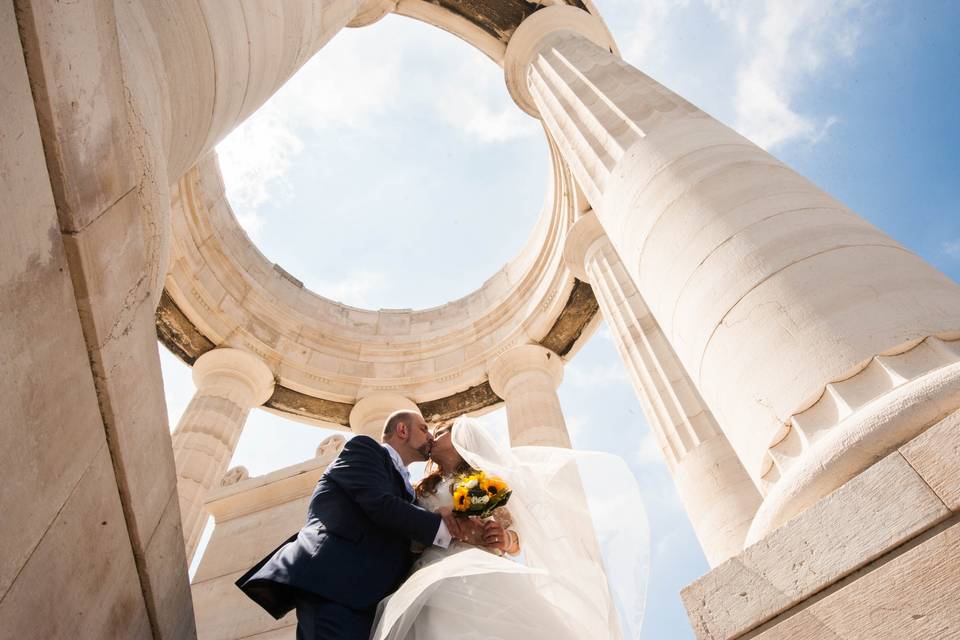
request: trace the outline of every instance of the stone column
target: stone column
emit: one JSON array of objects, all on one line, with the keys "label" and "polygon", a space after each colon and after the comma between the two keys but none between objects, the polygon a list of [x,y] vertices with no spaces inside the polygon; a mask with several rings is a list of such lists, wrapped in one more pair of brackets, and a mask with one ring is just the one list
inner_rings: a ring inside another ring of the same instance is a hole
[{"label": "stone column", "polygon": [[550,350],[538,345],[522,345],[508,350],[500,355],[493,363],[489,372],[489,381],[494,393],[505,400],[511,444],[515,446],[531,445],[564,447],[570,448],[571,444],[556,390],[562,380],[563,365],[559,356]]},{"label": "stone column", "polygon": [[574,275],[591,285],[631,380],[651,430],[657,441],[702,548],[711,566],[716,566],[741,550],[752,519],[760,503],[760,495],[647,307],[594,213],[590,211],[579,218],[568,233],[564,257]]},{"label": "stone column", "polygon": [[395,411],[406,410],[420,413],[419,409],[413,401],[399,394],[386,392],[377,392],[360,398],[354,406],[349,416],[350,429],[356,434],[366,435],[380,442],[386,418]]},{"label": "stone column", "polygon": [[823,497],[960,404],[960,286],[929,265],[760,148],[612,54],[607,32],[597,18],[570,6],[550,6],[529,16],[512,36],[504,61],[507,85],[518,105],[541,119],[556,142],[648,307],[749,473],[766,494],[748,539],[754,540]]},{"label": "stone column", "polygon": [[274,375],[265,363],[253,354],[232,348],[220,348],[205,353],[194,363],[192,373],[197,390],[173,434],[173,446],[178,478],[178,488],[185,546],[188,560],[192,557],[208,516],[202,505],[207,493],[219,484],[227,469],[250,410],[263,404],[272,394],[274,387]]}]

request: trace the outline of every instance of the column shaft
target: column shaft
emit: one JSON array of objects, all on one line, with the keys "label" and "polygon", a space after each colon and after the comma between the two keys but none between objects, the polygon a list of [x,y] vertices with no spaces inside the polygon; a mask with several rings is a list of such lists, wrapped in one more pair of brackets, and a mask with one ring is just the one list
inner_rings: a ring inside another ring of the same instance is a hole
[{"label": "column shaft", "polygon": [[556,390],[562,378],[562,365],[559,356],[545,348],[535,345],[524,345],[508,350],[497,359],[490,370],[490,381],[495,393],[505,400],[511,444],[515,446],[533,445],[571,448],[571,444]]},{"label": "column shaft", "polygon": [[204,502],[208,492],[218,486],[227,469],[251,408],[260,405],[270,397],[273,389],[273,377],[268,367],[251,354],[233,349],[216,349],[202,356],[194,365],[194,377],[198,390],[183,415],[173,435],[173,447],[178,476],[178,489],[185,546],[188,559],[193,556],[207,519]]},{"label": "column shaft", "polygon": [[702,548],[711,566],[716,566],[742,549],[751,522],[760,502],[760,495],[650,312],[612,245],[591,211],[577,221],[568,238],[567,258],[573,270],[590,282],[653,434],[659,446]]},{"label": "column shaft", "polygon": [[[609,52],[593,31],[578,32],[576,24],[593,20],[584,12],[568,7],[549,7],[527,18],[512,38],[505,62],[509,86],[520,104],[538,112],[572,170],[652,314],[709,406],[744,466],[768,495],[758,515],[757,534],[779,525],[960,404],[960,352],[955,341],[960,335],[960,286],[929,265],[760,148]],[[895,363],[882,358],[909,353]],[[891,410],[874,412],[877,402]]]}]

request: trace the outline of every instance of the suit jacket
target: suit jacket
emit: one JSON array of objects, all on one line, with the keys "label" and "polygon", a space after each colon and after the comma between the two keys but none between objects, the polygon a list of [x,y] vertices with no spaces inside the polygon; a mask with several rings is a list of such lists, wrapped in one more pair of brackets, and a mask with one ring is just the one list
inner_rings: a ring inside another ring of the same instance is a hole
[{"label": "suit jacket", "polygon": [[440,525],[440,516],[415,506],[386,449],[370,437],[359,435],[349,440],[340,454],[320,478],[311,497],[305,525],[296,533],[236,581],[237,586],[278,620],[296,606],[296,599],[304,591],[359,609],[371,607],[397,587],[408,571],[411,563],[410,540],[431,546]]}]

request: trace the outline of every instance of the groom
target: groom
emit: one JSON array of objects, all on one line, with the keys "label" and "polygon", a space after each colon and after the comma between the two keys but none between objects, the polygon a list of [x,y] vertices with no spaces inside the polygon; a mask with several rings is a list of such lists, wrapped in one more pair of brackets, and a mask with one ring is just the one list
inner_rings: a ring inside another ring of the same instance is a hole
[{"label": "groom", "polygon": [[453,538],[467,537],[469,523],[454,517],[448,508],[434,514],[415,505],[406,465],[428,459],[433,439],[423,418],[417,412],[399,411],[387,417],[381,443],[360,434],[351,439],[321,477],[310,499],[305,526],[235,582],[240,589],[277,619],[296,607],[298,623],[296,640],[367,640],[378,602],[396,588],[411,567],[410,541],[447,548]]}]

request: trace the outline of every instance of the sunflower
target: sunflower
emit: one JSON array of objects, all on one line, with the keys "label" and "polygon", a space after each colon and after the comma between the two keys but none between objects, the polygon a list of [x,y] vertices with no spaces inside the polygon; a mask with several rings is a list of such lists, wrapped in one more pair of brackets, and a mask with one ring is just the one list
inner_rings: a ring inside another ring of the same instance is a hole
[{"label": "sunflower", "polygon": [[489,495],[495,495],[506,489],[507,487],[506,483],[498,477],[486,477],[481,483],[481,488]]},{"label": "sunflower", "polygon": [[468,488],[460,487],[455,490],[453,497],[454,509],[457,511],[467,511],[471,505]]}]

